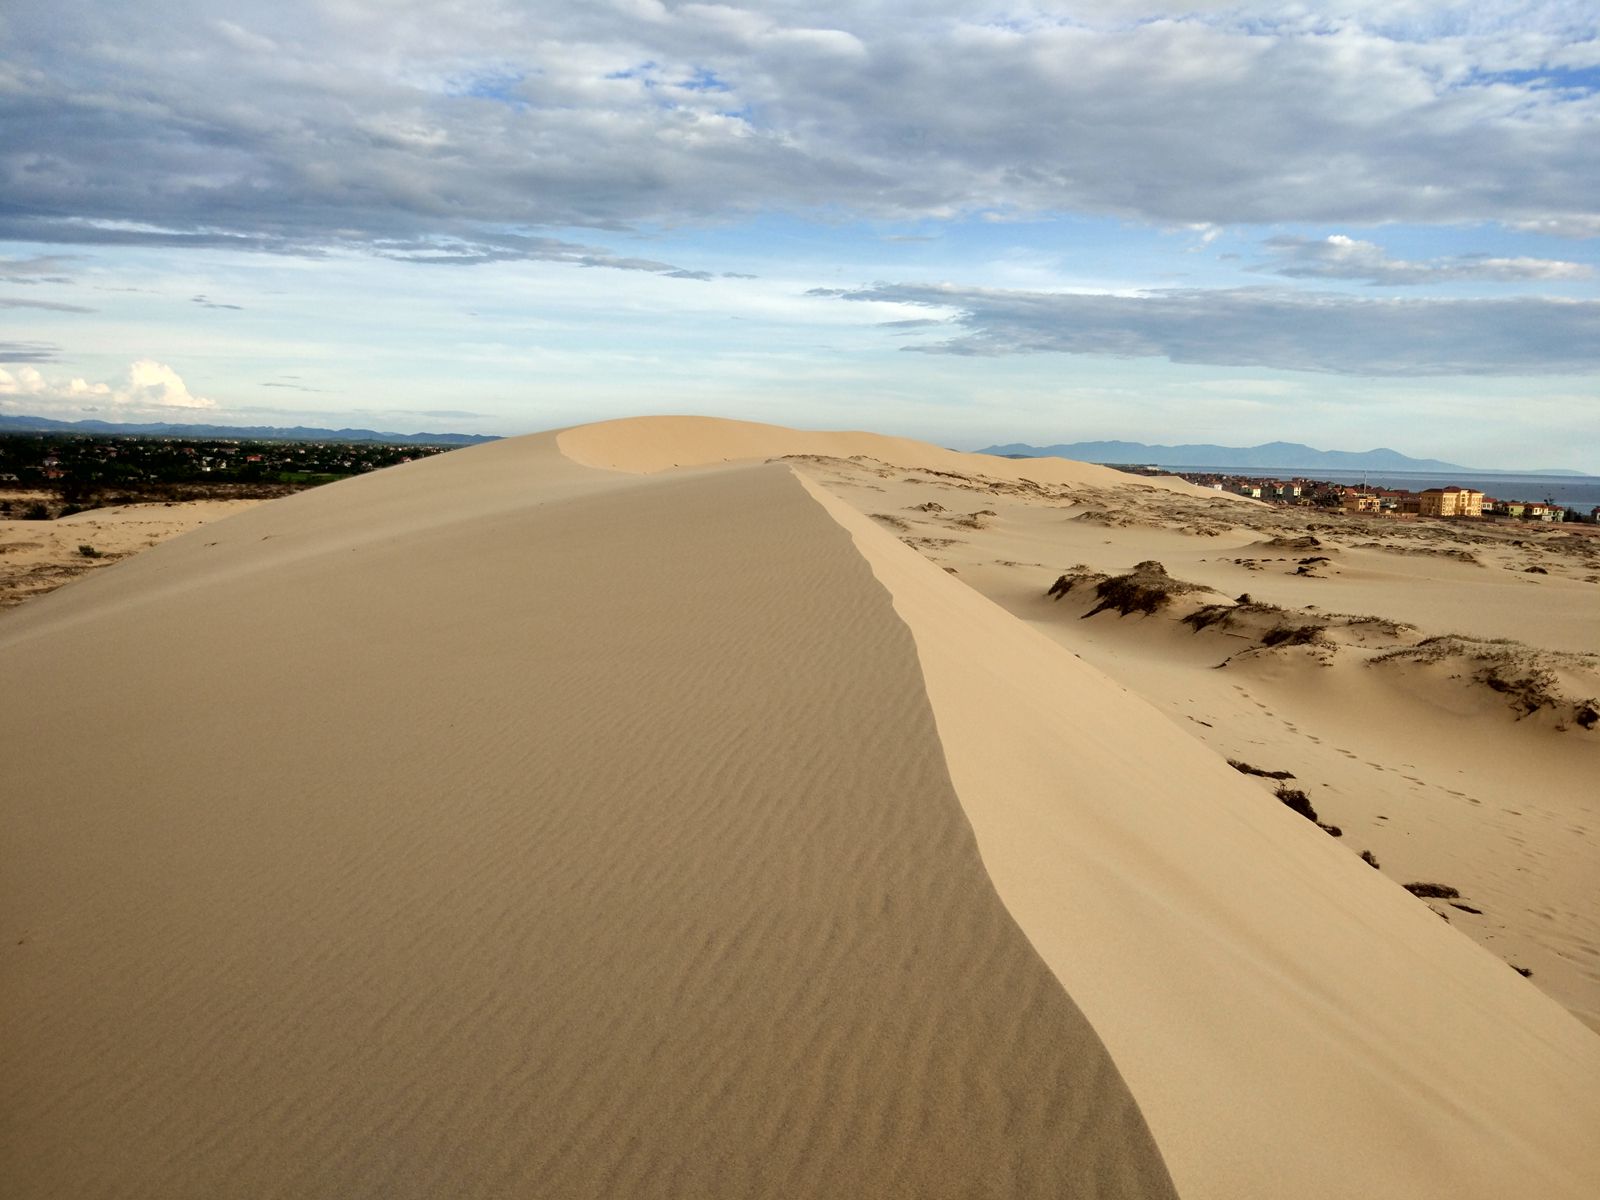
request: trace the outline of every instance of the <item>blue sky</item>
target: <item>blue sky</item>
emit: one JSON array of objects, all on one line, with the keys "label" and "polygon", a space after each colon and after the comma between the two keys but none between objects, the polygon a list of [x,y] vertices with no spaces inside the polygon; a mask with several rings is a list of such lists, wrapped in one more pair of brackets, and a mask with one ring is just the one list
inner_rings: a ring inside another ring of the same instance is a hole
[{"label": "blue sky", "polygon": [[805,426],[873,428],[968,447],[1009,440],[1297,441],[1346,450],[1381,445],[1480,466],[1600,468],[1600,23],[1589,4],[1322,3],[1165,6],[1138,3],[682,3],[464,0],[446,10],[421,0],[25,2],[0,14],[0,411],[105,419],[317,424],[510,433],[641,412],[700,412]]}]

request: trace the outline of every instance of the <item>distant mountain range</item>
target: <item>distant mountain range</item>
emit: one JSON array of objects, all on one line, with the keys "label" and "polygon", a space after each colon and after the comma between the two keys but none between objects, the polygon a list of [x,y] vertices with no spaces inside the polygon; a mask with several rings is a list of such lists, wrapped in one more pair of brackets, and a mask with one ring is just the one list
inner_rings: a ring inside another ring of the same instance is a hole
[{"label": "distant mountain range", "polygon": [[1097,441],[1039,447],[1018,443],[987,447],[982,453],[1014,457],[1058,457],[1094,463],[1153,464],[1165,467],[1291,470],[1317,470],[1484,474],[1528,474],[1581,477],[1583,472],[1561,469],[1513,471],[1472,468],[1438,460],[1413,458],[1385,447],[1362,452],[1320,450],[1298,443],[1272,442],[1250,447],[1233,447],[1210,444],[1156,445],[1123,441]]},{"label": "distant mountain range", "polygon": [[391,444],[470,445],[499,440],[498,436],[427,432],[412,434],[390,433],[350,428],[336,430],[303,426],[287,427],[157,423],[141,424],[117,423],[97,420],[65,421],[39,417],[0,415],[0,433],[29,432],[187,438],[219,438],[292,441],[374,442]]}]

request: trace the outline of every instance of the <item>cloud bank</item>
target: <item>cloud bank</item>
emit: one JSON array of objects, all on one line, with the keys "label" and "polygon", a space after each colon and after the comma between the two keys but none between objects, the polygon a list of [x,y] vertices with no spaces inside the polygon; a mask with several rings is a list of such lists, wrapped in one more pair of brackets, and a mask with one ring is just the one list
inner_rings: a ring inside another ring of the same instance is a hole
[{"label": "cloud bank", "polygon": [[1584,373],[1600,370],[1600,302],[1527,297],[1457,300],[1369,299],[1339,294],[1287,292],[1273,288],[1175,289],[1133,295],[1045,293],[913,284],[878,284],[854,290],[818,290],[815,294],[949,310],[956,337],[903,348],[924,353],[989,356],[1046,353],[1165,358],[1176,363],[1272,368],[1363,376],[1511,375]]},{"label": "cloud bank", "polygon": [[1467,255],[1417,262],[1392,258],[1377,244],[1337,234],[1320,239],[1286,236],[1268,238],[1264,244],[1271,258],[1255,270],[1291,278],[1357,280],[1373,285],[1402,286],[1466,281],[1477,282],[1561,282],[1587,280],[1596,274],[1588,264],[1528,257],[1496,257],[1484,255]]}]

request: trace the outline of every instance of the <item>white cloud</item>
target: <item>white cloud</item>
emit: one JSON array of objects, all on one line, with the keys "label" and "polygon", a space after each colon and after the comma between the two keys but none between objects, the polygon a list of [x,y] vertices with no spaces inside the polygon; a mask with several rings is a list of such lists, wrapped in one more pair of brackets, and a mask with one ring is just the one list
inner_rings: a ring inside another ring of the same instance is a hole
[{"label": "white cloud", "polygon": [[15,364],[9,369],[0,366],[0,396],[16,407],[23,401],[39,409],[86,411],[108,408],[131,411],[214,409],[217,404],[214,400],[192,394],[179,374],[169,366],[150,359],[142,359],[131,364],[120,378],[105,382],[90,382],[80,377],[63,380],[48,378],[35,367]]}]

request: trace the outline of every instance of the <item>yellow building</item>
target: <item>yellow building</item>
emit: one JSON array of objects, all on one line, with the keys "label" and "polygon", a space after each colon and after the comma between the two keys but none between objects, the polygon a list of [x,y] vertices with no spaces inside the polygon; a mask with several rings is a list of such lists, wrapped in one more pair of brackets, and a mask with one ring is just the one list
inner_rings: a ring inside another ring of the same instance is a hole
[{"label": "yellow building", "polygon": [[1343,494],[1343,511],[1347,513],[1377,513],[1380,508],[1380,498],[1373,494],[1348,491]]},{"label": "yellow building", "polygon": [[1484,494],[1474,489],[1453,486],[1444,488],[1427,489],[1419,494],[1419,515],[1437,517],[1481,517]]}]

